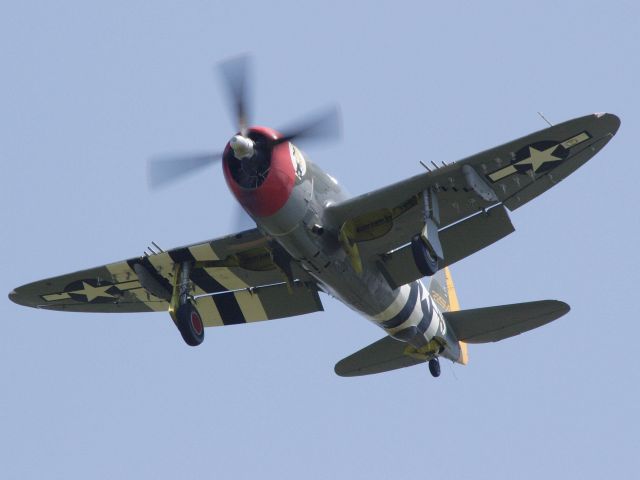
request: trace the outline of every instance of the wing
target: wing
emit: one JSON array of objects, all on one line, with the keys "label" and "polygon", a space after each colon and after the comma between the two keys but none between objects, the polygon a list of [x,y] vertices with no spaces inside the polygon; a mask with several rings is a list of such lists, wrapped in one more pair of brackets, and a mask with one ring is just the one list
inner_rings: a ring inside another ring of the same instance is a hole
[{"label": "wing", "polygon": [[207,326],[234,324],[276,318],[323,310],[314,282],[280,249],[255,228],[240,233],[147,256],[134,258],[35,282],[16,288],[9,296],[12,301],[22,305],[38,308],[67,311],[112,313],[166,311],[171,297],[175,263],[189,261],[197,266],[191,272],[193,287],[192,294],[197,297],[198,308]]},{"label": "wing", "polygon": [[[493,220],[485,217],[468,220],[501,204],[510,210],[515,210],[562,180],[591,158],[609,141],[619,128],[620,120],[613,114],[594,114],[568,121],[442,167],[328,207],[326,212],[327,218],[333,225],[352,225],[350,231],[356,232],[354,241],[361,242],[360,251],[362,256],[379,256],[406,245],[412,237],[421,231],[423,225],[421,193],[429,189],[436,193],[440,212],[441,241],[447,265],[480,249],[513,231],[505,209],[495,211]],[[460,238],[471,238],[480,235],[486,240],[461,242]],[[455,229],[450,232],[447,239],[446,229]]]}]

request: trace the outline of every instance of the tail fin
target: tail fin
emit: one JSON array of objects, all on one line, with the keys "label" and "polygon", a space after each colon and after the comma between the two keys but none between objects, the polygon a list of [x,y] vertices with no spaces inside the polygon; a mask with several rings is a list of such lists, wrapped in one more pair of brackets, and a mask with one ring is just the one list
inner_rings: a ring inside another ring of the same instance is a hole
[{"label": "tail fin", "polygon": [[[459,311],[460,307],[457,294],[455,288],[449,267],[445,267],[430,278],[429,292],[432,298],[442,312],[452,312]],[[459,342],[461,352],[457,362],[465,365],[468,363],[468,350],[466,342]]]},{"label": "tail fin", "polygon": [[450,272],[449,267],[445,267],[444,269],[437,272],[431,279],[429,286],[429,292],[432,298],[436,303],[442,312],[457,311],[460,309],[457,295]]}]

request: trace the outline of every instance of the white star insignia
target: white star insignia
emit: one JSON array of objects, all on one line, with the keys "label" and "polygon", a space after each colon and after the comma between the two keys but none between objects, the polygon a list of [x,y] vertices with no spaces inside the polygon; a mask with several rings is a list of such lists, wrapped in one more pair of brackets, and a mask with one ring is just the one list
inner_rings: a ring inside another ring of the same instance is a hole
[{"label": "white star insignia", "polygon": [[83,289],[70,292],[69,293],[73,294],[82,295],[86,296],[88,303],[99,297],[110,298],[115,298],[114,295],[108,293],[105,291],[112,287],[112,285],[108,285],[100,287],[94,287],[83,280]]},{"label": "white star insignia", "polygon": [[530,146],[529,151],[530,156],[528,158],[516,163],[515,165],[525,165],[530,164],[534,173],[538,171],[544,164],[550,162],[554,162],[562,160],[562,158],[553,156],[552,153],[557,147],[558,145],[553,146],[541,151],[534,148]]},{"label": "white star insignia", "polygon": [[[535,180],[535,174],[547,163],[555,163],[563,160],[562,157],[553,156],[553,152],[560,146],[557,144],[543,150],[539,150],[531,146],[528,147],[529,153],[529,157],[507,166],[492,173],[488,177],[494,182],[496,182],[512,175],[520,171],[522,173],[528,173]],[[519,169],[518,167],[524,167],[523,169]],[[526,168],[530,165],[530,169]],[[519,181],[517,177],[515,181]]]}]

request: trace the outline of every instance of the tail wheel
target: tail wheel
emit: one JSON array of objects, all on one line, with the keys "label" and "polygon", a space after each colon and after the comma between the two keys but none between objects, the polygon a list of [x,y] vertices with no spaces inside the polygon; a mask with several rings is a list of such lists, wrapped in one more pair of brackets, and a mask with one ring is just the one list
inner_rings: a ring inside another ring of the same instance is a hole
[{"label": "tail wheel", "polygon": [[185,342],[190,346],[198,346],[204,341],[204,325],[201,316],[191,301],[188,301],[179,307],[176,313],[177,322],[177,326]]},{"label": "tail wheel", "polygon": [[429,360],[429,370],[432,376],[435,377],[439,377],[441,372],[441,368],[440,366],[439,359],[436,357]]}]

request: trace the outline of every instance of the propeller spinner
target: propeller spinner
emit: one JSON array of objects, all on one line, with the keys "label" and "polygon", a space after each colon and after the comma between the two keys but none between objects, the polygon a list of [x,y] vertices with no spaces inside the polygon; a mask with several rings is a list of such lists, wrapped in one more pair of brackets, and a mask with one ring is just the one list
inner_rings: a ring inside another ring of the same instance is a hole
[{"label": "propeller spinner", "polygon": [[255,155],[255,142],[249,138],[245,137],[242,135],[235,135],[229,142],[231,148],[236,159],[241,160],[245,158],[250,158]]}]

